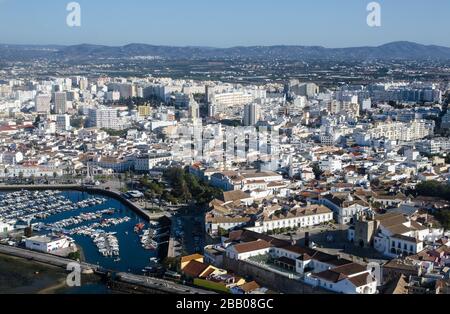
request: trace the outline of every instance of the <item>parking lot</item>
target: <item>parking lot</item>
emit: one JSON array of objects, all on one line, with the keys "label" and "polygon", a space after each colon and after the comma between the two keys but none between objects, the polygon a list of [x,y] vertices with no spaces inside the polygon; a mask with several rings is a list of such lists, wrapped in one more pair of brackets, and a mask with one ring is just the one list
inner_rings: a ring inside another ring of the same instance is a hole
[{"label": "parking lot", "polygon": [[181,255],[198,253],[202,253],[205,242],[204,223],[203,212],[198,209],[191,208],[185,211],[181,210],[173,219],[173,235],[175,239],[174,244],[175,255]]}]

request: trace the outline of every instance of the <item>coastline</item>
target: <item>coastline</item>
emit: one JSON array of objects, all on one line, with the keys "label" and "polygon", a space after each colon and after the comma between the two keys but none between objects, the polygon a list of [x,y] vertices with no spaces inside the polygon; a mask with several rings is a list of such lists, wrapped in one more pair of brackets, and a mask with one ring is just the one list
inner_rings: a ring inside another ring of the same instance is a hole
[{"label": "coastline", "polygon": [[73,288],[66,286],[67,273],[62,269],[58,267],[45,264],[35,261],[30,261],[22,258],[10,256],[4,254],[0,254],[0,294],[60,294],[83,293],[91,293],[102,294],[111,293],[109,289],[102,283],[101,278],[96,275],[82,275],[82,286]]},{"label": "coastline", "polygon": [[55,281],[58,285],[58,287],[65,281],[66,273],[61,269],[57,267],[44,264],[34,261],[30,261],[21,258],[0,254],[0,294],[31,294],[49,291],[56,287]]},{"label": "coastline", "polygon": [[37,292],[37,294],[58,294],[58,290],[59,291],[62,289],[66,288],[66,281],[65,279],[61,279],[60,282],[55,283],[55,284],[45,288]]}]

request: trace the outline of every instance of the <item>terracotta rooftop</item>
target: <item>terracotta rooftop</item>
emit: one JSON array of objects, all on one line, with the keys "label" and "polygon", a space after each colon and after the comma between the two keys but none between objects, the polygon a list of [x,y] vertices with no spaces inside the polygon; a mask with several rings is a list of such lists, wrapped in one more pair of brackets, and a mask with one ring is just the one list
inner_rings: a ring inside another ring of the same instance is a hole
[{"label": "terracotta rooftop", "polygon": [[257,240],[257,241],[242,243],[235,245],[234,248],[238,253],[245,253],[260,250],[267,249],[273,246],[269,243],[263,240]]},{"label": "terracotta rooftop", "polygon": [[192,260],[186,265],[182,271],[187,275],[191,277],[196,278],[200,276],[200,275],[210,266],[203,263],[198,262],[194,260]]},{"label": "terracotta rooftop", "polygon": [[348,279],[351,283],[357,287],[359,287],[367,285],[375,280],[371,274],[367,273],[364,273],[357,276],[351,277]]}]

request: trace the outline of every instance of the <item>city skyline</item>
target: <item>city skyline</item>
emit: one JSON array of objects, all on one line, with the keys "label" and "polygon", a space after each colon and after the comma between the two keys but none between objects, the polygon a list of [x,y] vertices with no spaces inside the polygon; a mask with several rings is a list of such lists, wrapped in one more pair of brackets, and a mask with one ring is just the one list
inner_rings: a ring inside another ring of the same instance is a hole
[{"label": "city skyline", "polygon": [[222,48],[240,46],[302,45],[307,46],[323,46],[329,48],[376,46],[395,41],[412,41],[427,45],[431,44],[450,47],[450,40],[445,38],[440,30],[449,29],[450,23],[444,14],[450,9],[450,3],[442,0],[435,1],[433,8],[422,1],[377,1],[381,6],[381,27],[368,27],[367,22],[367,6],[371,1],[350,0],[344,3],[335,0],[307,1],[297,1],[285,0],[277,4],[267,1],[239,3],[234,0],[217,3],[211,3],[201,0],[187,3],[177,0],[172,0],[162,3],[151,2],[144,3],[135,0],[107,6],[104,0],[88,1],[78,1],[81,7],[81,27],[70,27],[66,25],[68,0],[57,4],[52,1],[45,0],[38,3],[28,3],[22,0],[2,0],[0,6],[0,41],[4,44],[15,44],[70,45],[83,43],[118,46],[134,43],[174,46],[206,46]]},{"label": "city skyline", "polygon": [[[167,0],[163,1],[51,0],[0,0],[0,296],[33,294],[74,295],[151,295],[172,297],[159,303],[168,310],[199,311],[277,310],[287,312],[304,307],[302,295],[450,295],[450,75],[449,0],[371,0],[244,0]],[[153,309],[152,299],[146,297],[145,308]],[[106,301],[96,302],[101,306],[115,303]]]}]

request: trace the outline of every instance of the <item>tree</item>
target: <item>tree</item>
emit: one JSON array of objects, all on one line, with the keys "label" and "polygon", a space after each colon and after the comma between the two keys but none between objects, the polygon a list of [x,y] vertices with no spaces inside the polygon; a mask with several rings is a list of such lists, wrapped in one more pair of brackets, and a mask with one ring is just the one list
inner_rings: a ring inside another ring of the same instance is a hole
[{"label": "tree", "polygon": [[84,125],[84,119],[81,117],[77,118],[75,118],[71,119],[71,126],[76,129],[79,129],[83,127]]},{"label": "tree", "polygon": [[[222,191],[209,185],[209,184],[199,179],[195,176],[180,168],[172,168],[165,171],[164,175],[165,179],[169,182],[172,188],[171,196],[176,199],[182,202],[188,202],[194,200],[198,204],[208,204],[212,199],[220,197]],[[167,201],[167,192],[162,195]]]},{"label": "tree", "polygon": [[174,271],[178,271],[179,269],[180,263],[180,259],[175,257],[166,257],[163,261],[162,263],[165,269],[171,270]]},{"label": "tree", "polygon": [[448,184],[442,183],[435,181],[430,181],[426,182],[422,182],[416,186],[416,191],[419,195],[433,197],[437,197],[445,199],[450,201],[450,187]]},{"label": "tree", "polygon": [[318,163],[314,163],[312,169],[313,167],[313,172],[315,176],[316,180],[320,180],[323,174],[323,172],[320,168],[319,164]]},{"label": "tree", "polygon": [[75,251],[77,252],[73,252],[69,253],[68,258],[76,261],[79,261],[81,257],[80,251]]},{"label": "tree", "polygon": [[450,208],[445,208],[443,209],[439,209],[439,210],[435,212],[434,216],[438,221],[441,225],[444,230],[444,232],[450,230]]},{"label": "tree", "polygon": [[125,137],[127,134],[129,129],[120,130],[106,129],[102,129],[102,131],[106,132],[109,136],[118,137]]},{"label": "tree", "polygon": [[225,236],[229,235],[228,234],[228,231],[227,230],[220,227],[218,229],[218,234],[220,237]]}]

